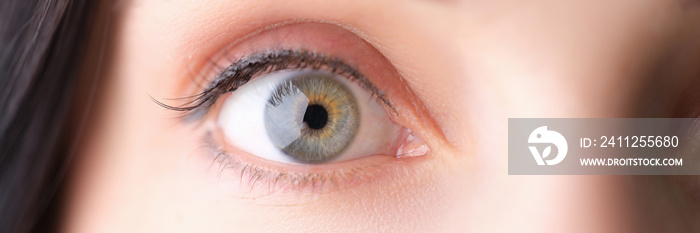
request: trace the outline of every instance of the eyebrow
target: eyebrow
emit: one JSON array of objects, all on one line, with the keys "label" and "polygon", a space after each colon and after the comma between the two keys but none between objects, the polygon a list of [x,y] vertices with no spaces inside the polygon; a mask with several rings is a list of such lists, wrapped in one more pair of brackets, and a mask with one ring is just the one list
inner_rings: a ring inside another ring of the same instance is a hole
[{"label": "eyebrow", "polygon": [[281,70],[294,69],[304,69],[306,68],[320,70],[324,69],[348,78],[370,92],[372,96],[376,98],[395,113],[397,113],[389,100],[385,96],[373,83],[354,67],[345,63],[340,59],[335,57],[303,50],[271,50],[250,55],[242,58],[222,70],[205,90],[195,95],[178,99],[191,99],[182,106],[174,106],[166,104],[152,97],[150,98],[157,104],[167,109],[175,111],[187,112],[184,118],[188,120],[198,119],[204,116],[214,104],[223,94],[235,91],[249,81],[253,77]]}]

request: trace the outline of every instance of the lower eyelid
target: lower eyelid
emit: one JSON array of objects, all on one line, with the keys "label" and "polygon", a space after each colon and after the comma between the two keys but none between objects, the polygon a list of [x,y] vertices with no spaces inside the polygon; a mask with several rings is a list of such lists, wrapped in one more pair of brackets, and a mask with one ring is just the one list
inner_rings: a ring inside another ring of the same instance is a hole
[{"label": "lower eyelid", "polygon": [[215,132],[207,131],[204,141],[207,155],[213,160],[210,170],[215,173],[219,183],[226,190],[234,190],[252,198],[267,196],[274,194],[294,193],[312,195],[346,190],[359,185],[367,185],[377,181],[384,177],[394,181],[405,178],[408,174],[414,161],[425,159],[424,157],[398,159],[392,156],[384,155],[375,155],[355,160],[323,165],[298,165],[282,164],[265,166],[261,164],[270,164],[270,161],[264,161],[256,156],[248,155],[243,151],[232,148],[221,147],[219,141],[223,135],[219,135]]}]

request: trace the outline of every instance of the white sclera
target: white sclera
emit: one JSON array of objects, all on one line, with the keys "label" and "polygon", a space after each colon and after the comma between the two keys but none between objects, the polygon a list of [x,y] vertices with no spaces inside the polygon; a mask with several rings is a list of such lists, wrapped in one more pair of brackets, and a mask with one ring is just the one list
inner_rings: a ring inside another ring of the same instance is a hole
[{"label": "white sclera", "polygon": [[293,78],[308,72],[325,72],[329,78],[333,78],[347,86],[355,98],[360,115],[359,128],[353,139],[342,153],[330,162],[334,162],[353,159],[371,155],[384,154],[393,154],[392,148],[400,133],[401,127],[392,122],[388,117],[386,112],[369,92],[355,83],[342,76],[325,71],[303,69],[299,70],[284,70],[264,75],[253,79],[236,90],[225,102],[220,112],[218,123],[229,143],[238,148],[251,154],[268,160],[285,163],[296,164],[301,164],[274,145],[266,129],[264,117],[266,105],[271,95],[279,84],[286,80]]}]

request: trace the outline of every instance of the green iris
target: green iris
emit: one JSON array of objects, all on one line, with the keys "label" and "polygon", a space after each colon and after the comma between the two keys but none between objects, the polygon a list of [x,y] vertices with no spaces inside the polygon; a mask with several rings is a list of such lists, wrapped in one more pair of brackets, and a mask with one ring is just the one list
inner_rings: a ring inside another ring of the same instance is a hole
[{"label": "green iris", "polygon": [[346,86],[335,78],[336,75],[322,71],[314,71],[310,72],[301,72],[296,76],[284,81],[277,86],[268,100],[264,114],[267,133],[273,143],[282,151],[296,160],[306,163],[317,163],[329,161],[338,156],[351,142],[359,126],[359,113],[357,105],[353,96]]}]

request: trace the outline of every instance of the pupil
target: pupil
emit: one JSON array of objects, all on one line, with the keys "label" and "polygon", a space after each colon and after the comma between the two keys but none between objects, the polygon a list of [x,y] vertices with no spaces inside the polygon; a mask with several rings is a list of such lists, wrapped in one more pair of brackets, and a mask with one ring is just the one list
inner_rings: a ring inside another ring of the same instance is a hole
[{"label": "pupil", "polygon": [[323,106],[317,104],[313,104],[308,106],[304,115],[303,121],[306,122],[311,129],[320,129],[324,127],[327,123],[328,119],[328,114],[326,110]]}]

